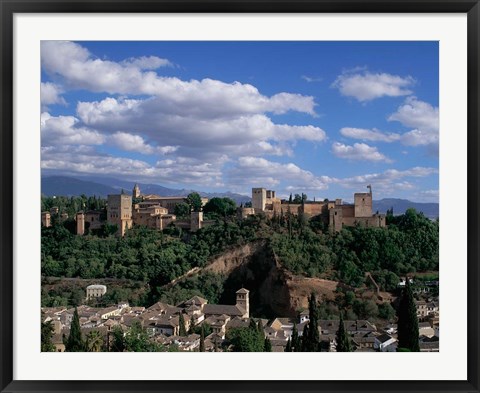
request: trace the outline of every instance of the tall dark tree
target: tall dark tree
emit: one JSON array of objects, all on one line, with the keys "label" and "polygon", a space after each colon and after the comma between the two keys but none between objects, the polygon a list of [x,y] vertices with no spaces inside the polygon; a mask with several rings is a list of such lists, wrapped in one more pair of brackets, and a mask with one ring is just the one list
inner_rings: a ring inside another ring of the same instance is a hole
[{"label": "tall dark tree", "polygon": [[70,333],[65,343],[65,352],[85,352],[85,344],[82,338],[78,312],[77,308],[75,307],[70,329]]},{"label": "tall dark tree", "polygon": [[284,352],[292,352],[292,347],[290,338],[288,338],[286,348],[285,346]]},{"label": "tall dark tree", "polygon": [[345,328],[343,317],[343,313],[341,313],[340,316],[339,326],[338,330],[336,334],[336,351],[339,352],[352,352],[352,349],[349,337]]},{"label": "tall dark tree", "polygon": [[112,341],[110,349],[110,351],[115,352],[124,352],[125,348],[125,344],[124,333],[121,327],[119,326],[114,326],[112,330]]},{"label": "tall dark tree", "polygon": [[[195,322],[193,314],[192,315],[190,319],[188,334],[190,334],[194,333]],[[203,326],[202,329],[203,331]]]},{"label": "tall dark tree", "polygon": [[309,324],[306,324],[304,328],[301,340],[301,345],[298,351],[296,352],[308,352],[309,344]]},{"label": "tall dark tree", "polygon": [[271,342],[268,337],[265,337],[264,342],[264,352],[272,352],[272,346]]},{"label": "tall dark tree", "polygon": [[200,336],[200,340],[199,351],[201,352],[205,352],[205,334],[203,325],[202,324]]},{"label": "tall dark tree", "polygon": [[309,298],[309,316],[310,320],[308,326],[308,334],[306,350],[308,352],[314,352],[319,351],[320,339],[319,335],[318,322],[319,315],[318,310],[316,298],[315,294],[312,292]]},{"label": "tall dark tree", "polygon": [[301,342],[298,335],[298,329],[297,331],[296,321],[294,321],[293,325],[293,329],[291,339],[291,347],[292,351],[296,352],[300,351],[301,347]]},{"label": "tall dark tree", "polygon": [[183,318],[183,313],[180,313],[179,318],[179,336],[187,336],[187,334],[184,317]]},{"label": "tall dark tree", "polygon": [[41,351],[44,352],[55,352],[56,349],[54,344],[53,344],[52,340],[54,333],[54,328],[50,320],[47,322],[42,322],[41,325]]},{"label": "tall dark tree", "polygon": [[419,331],[417,313],[415,301],[408,276],[406,279],[406,283],[400,302],[398,312],[398,348],[404,348],[414,352],[420,352],[419,343]]}]

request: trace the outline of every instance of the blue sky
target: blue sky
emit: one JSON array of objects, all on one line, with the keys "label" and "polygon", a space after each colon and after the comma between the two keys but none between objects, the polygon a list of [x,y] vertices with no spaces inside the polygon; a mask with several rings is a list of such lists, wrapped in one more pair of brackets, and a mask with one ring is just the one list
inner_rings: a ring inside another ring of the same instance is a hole
[{"label": "blue sky", "polygon": [[304,192],[312,199],[334,198],[353,199],[353,192],[363,192],[371,183],[375,199],[397,197],[426,202],[438,202],[438,154],[439,132],[438,89],[438,42],[81,42],[43,41],[42,46],[41,99],[42,173],[71,175],[78,177],[91,175],[114,177],[175,188],[186,188],[204,191],[233,191],[249,195],[253,186],[274,189],[281,196]]}]

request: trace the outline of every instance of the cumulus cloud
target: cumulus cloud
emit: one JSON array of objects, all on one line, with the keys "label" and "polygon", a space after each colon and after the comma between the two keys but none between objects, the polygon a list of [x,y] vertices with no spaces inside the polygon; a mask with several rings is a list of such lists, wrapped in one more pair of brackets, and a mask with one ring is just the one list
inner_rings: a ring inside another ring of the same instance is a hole
[{"label": "cumulus cloud", "polygon": [[228,181],[232,184],[252,186],[252,178],[259,185],[267,187],[274,187],[280,184],[281,180],[289,183],[297,189],[322,190],[328,188],[329,177],[323,176],[316,176],[309,171],[303,169],[292,163],[284,164],[270,161],[263,158],[247,156],[248,157],[240,157],[234,168],[228,172]]},{"label": "cumulus cloud", "polygon": [[167,110],[155,97],[141,100],[135,99],[117,99],[109,97],[101,101],[95,102],[80,102],[77,106],[77,112],[80,119],[87,125],[111,134],[125,129],[150,141],[154,144],[160,146],[179,146],[179,154],[184,155],[192,154],[198,157],[204,155],[210,155],[212,151],[222,154],[227,153],[239,155],[292,155],[292,150],[290,144],[300,139],[306,140],[318,143],[326,140],[327,136],[325,131],[318,127],[310,126],[299,126],[284,124],[274,124],[270,118],[263,114],[241,115],[227,118],[223,117],[215,118],[205,117],[203,113],[186,115],[177,108]]},{"label": "cumulus cloud", "polygon": [[342,95],[354,98],[361,102],[371,101],[371,100],[386,96],[391,97],[403,96],[413,94],[409,89],[416,81],[410,76],[403,77],[386,73],[372,73],[365,71],[362,73],[346,72],[338,76],[336,80],[333,82],[332,87],[337,88]]},{"label": "cumulus cloud", "polygon": [[377,148],[368,145],[364,143],[356,143],[352,146],[336,142],[332,146],[332,151],[335,156],[343,159],[365,161],[382,162],[386,162],[388,163],[393,162],[387,157],[379,152]]},{"label": "cumulus cloud", "polygon": [[105,92],[111,94],[125,94],[150,95],[158,97],[167,110],[174,108],[185,113],[209,114],[216,117],[223,115],[242,114],[269,112],[280,114],[289,111],[297,111],[315,115],[314,109],[315,103],[313,97],[282,92],[269,97],[262,95],[257,88],[249,84],[243,84],[238,82],[230,83],[210,79],[183,81],[174,77],[163,77],[154,72],[149,70],[160,65],[167,65],[168,60],[153,57],[134,59],[129,59],[120,63],[96,58],[86,49],[76,43],[60,41],[42,41],[42,67],[50,75],[61,78],[70,88],[84,89],[94,92]]},{"label": "cumulus cloud", "polygon": [[416,97],[409,97],[402,106],[399,107],[396,112],[388,117],[388,121],[397,121],[406,127],[412,127],[412,130],[402,135],[401,139],[403,144],[411,146],[427,145],[438,144],[439,136],[439,109],[426,102],[418,100]]},{"label": "cumulus cloud", "polygon": [[334,180],[335,183],[343,187],[353,189],[353,190],[365,187],[366,184],[371,184],[373,188],[379,190],[386,195],[390,195],[397,191],[416,188],[412,181],[414,179],[418,179],[430,176],[438,173],[438,169],[430,167],[414,167],[404,170],[390,169],[380,173],[377,173],[361,175]]},{"label": "cumulus cloud", "polygon": [[45,146],[51,144],[58,145],[67,144],[98,145],[105,142],[105,137],[97,131],[95,130],[84,127],[78,125],[79,121],[78,119],[72,116],[52,116],[47,112],[41,113],[41,129],[42,145]]},{"label": "cumulus cloud", "polygon": [[395,184],[399,184],[404,178],[420,178],[429,176],[434,174],[438,174],[438,169],[429,167],[414,167],[406,170],[390,169],[380,173],[373,173],[345,178],[337,180],[337,183],[342,186],[350,188],[356,188],[364,186],[366,184],[372,184],[372,185],[383,189],[387,189]]},{"label": "cumulus cloud", "polygon": [[349,138],[358,139],[366,141],[383,142],[392,142],[400,140],[401,135],[394,133],[384,133],[376,129],[371,129],[373,130],[367,129],[346,127],[340,130],[340,133],[344,136]]},{"label": "cumulus cloud", "polygon": [[154,146],[147,144],[143,138],[139,135],[135,135],[130,133],[124,132],[119,131],[114,133],[108,138],[108,142],[112,145],[122,150],[127,151],[136,152],[149,155],[156,153],[163,154],[170,154],[175,152],[178,148],[178,146]]},{"label": "cumulus cloud", "polygon": [[172,159],[165,159],[152,164],[142,160],[114,156],[96,151],[92,146],[81,145],[77,146],[69,145],[61,145],[57,146],[42,146],[42,158],[41,167],[43,171],[53,173],[110,175],[137,181],[153,181],[164,184],[178,184],[179,180],[184,184],[191,184],[197,186],[219,187],[223,185],[222,180],[222,167],[227,157],[222,157],[211,163],[204,162],[188,157],[176,157]]},{"label": "cumulus cloud", "polygon": [[59,104],[66,105],[66,100],[60,95],[63,93],[63,89],[59,86],[53,83],[49,82],[41,83],[41,102],[42,110],[46,110],[49,105]]}]

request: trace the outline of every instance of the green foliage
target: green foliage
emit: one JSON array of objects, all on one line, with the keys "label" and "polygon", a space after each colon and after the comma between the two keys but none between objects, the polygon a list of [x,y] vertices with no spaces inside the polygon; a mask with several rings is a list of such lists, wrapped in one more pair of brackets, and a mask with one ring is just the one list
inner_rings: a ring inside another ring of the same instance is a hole
[{"label": "green foliage", "polygon": [[162,346],[151,341],[150,340],[146,331],[141,325],[139,321],[135,320],[129,330],[126,332],[124,340],[125,346],[125,350],[128,352],[157,352],[165,350]]},{"label": "green foliage", "polygon": [[65,352],[85,352],[85,343],[82,337],[78,313],[77,308],[75,308],[70,328],[70,333],[68,338],[65,343]]},{"label": "green foliage", "polygon": [[341,313],[340,315],[339,326],[338,330],[336,334],[336,351],[339,352],[352,352],[352,350],[351,343],[344,325],[343,315]]},{"label": "green foliage", "polygon": [[264,342],[264,352],[272,352],[272,345],[270,339],[267,337],[265,337]]},{"label": "green foliage", "polygon": [[214,197],[207,202],[203,208],[203,212],[217,215],[221,217],[225,217],[234,215],[236,211],[236,203],[231,199],[226,197],[222,198]]},{"label": "green foliage", "polygon": [[199,194],[195,192],[191,193],[187,196],[187,202],[190,207],[191,210],[195,212],[197,212],[201,211],[202,207],[202,203],[201,198]]},{"label": "green foliage", "polygon": [[391,305],[390,303],[382,303],[378,308],[379,313],[378,314],[379,317],[386,320],[391,321],[393,320],[396,314],[395,310]]},{"label": "green foliage", "polygon": [[301,342],[298,333],[297,325],[294,321],[292,334],[291,338],[291,342],[290,339],[289,337],[290,348],[290,351],[296,352],[300,351],[301,347]]},{"label": "green foliage", "polygon": [[265,348],[265,341],[263,331],[259,331],[257,324],[251,318],[249,327],[233,328],[227,331],[226,339],[232,346],[234,352],[263,352]]},{"label": "green foliage", "polygon": [[398,309],[398,347],[408,349],[413,352],[419,352],[419,335],[418,320],[416,310],[416,305],[411,286],[407,276],[406,283]]},{"label": "green foliage", "polygon": [[125,350],[125,342],[124,333],[121,327],[119,326],[114,326],[112,330],[112,341],[111,346],[109,350],[112,352],[124,352]]},{"label": "green foliage", "polygon": [[104,342],[103,338],[101,334],[98,330],[92,330],[87,334],[85,344],[85,348],[87,352],[100,352],[104,346]]},{"label": "green foliage", "polygon": [[47,322],[42,322],[41,325],[41,351],[44,352],[55,352],[56,350],[55,346],[52,341],[52,340],[54,333],[54,328],[50,320]]},{"label": "green foliage", "polygon": [[284,352],[292,352],[292,347],[290,338],[288,338],[286,348],[285,346]]},{"label": "green foliage", "polygon": [[319,313],[317,307],[317,302],[315,294],[311,293],[309,300],[309,317],[310,319],[308,324],[307,333],[303,332],[304,339],[302,343],[302,352],[316,352],[320,350],[320,341],[318,325]]},{"label": "green foliage", "polygon": [[200,340],[199,351],[201,352],[205,352],[205,341],[204,343],[205,338],[205,334],[204,329],[202,324],[200,336]]},{"label": "green foliage", "polygon": [[189,204],[184,202],[181,203],[177,204],[176,203],[174,210],[174,214],[178,217],[176,218],[185,217],[189,217],[191,209]]},{"label": "green foliage", "polygon": [[185,322],[184,318],[183,313],[180,313],[179,318],[179,336],[187,336],[187,330],[186,332]]}]

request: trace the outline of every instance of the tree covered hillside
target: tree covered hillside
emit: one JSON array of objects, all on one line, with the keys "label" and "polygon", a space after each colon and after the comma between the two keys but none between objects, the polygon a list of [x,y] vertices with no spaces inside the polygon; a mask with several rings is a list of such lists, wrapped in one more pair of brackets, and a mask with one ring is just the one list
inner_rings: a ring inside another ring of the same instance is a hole
[{"label": "tree covered hillside", "polygon": [[[160,232],[142,227],[136,227],[128,231],[123,238],[112,236],[108,230],[100,231],[94,235],[78,236],[74,234],[71,223],[56,223],[51,227],[42,229],[42,277],[97,279],[107,278],[132,280],[143,283],[148,290],[143,297],[132,299],[128,291],[110,300],[129,300],[134,304],[149,306],[160,299],[169,300],[163,286],[194,268],[206,266],[212,258],[234,247],[262,238],[283,266],[294,274],[338,280],[352,287],[358,287],[364,283],[366,272],[370,272],[383,290],[392,290],[397,286],[400,276],[413,272],[438,270],[438,245],[439,223],[426,218],[412,209],[400,216],[389,216],[387,228],[366,228],[360,227],[344,228],[340,233],[331,233],[319,224],[318,220],[302,216],[275,217],[271,219],[261,216],[252,216],[244,220],[237,220],[232,209],[222,209],[221,214],[217,214],[217,223],[192,234],[173,227]],[[186,285],[180,286],[186,296],[192,293],[202,295],[212,302],[218,301],[221,291],[234,291],[238,288],[224,288],[225,278],[212,273],[191,279]],[[42,306],[74,305],[79,299],[64,292],[58,293],[42,291]],[[70,208],[67,202],[78,203],[75,199],[65,199],[66,209]],[[116,293],[109,291],[106,301]]]}]

